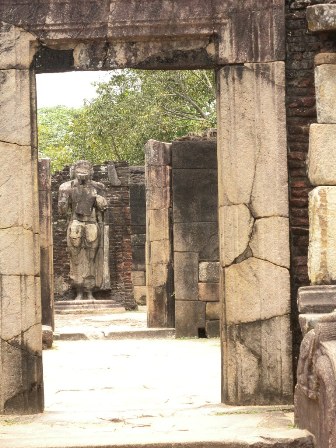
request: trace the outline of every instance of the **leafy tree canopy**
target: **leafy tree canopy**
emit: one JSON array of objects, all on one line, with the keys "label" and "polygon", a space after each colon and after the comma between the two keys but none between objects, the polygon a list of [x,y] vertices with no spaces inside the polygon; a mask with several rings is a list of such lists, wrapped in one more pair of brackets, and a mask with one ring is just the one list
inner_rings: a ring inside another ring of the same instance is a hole
[{"label": "leafy tree canopy", "polygon": [[210,127],[216,127],[214,74],[210,71],[199,70],[193,71],[150,71],[128,70],[111,72],[110,81],[97,84],[97,97],[90,102],[86,102],[81,109],[72,109],[60,106],[40,109],[38,114],[39,124],[39,148],[41,155],[51,157],[53,169],[59,169],[77,159],[86,159],[98,164],[106,160],[126,160],[131,164],[140,164],[144,162],[144,145],[150,138],[167,142],[189,133],[199,133]]}]

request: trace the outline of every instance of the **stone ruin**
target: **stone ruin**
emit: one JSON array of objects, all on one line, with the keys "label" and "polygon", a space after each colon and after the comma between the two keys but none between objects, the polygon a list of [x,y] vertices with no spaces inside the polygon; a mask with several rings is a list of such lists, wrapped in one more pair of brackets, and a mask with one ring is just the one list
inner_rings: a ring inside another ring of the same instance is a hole
[{"label": "stone ruin", "polygon": [[[292,386],[289,271],[286,260],[278,256],[288,249],[288,205],[285,94],[285,18],[283,2],[270,0],[244,3],[218,0],[212,2],[177,0],[172,4],[163,0],[153,2],[130,0],[126,9],[122,0],[82,2],[46,0],[6,0],[0,3],[0,18],[2,22],[0,37],[2,95],[1,100],[2,120],[0,125],[1,157],[1,175],[4,180],[2,200],[12,197],[10,212],[3,215],[1,226],[2,247],[1,260],[2,301],[6,303],[1,312],[1,413],[40,412],[43,408],[43,392],[41,342],[39,215],[38,211],[35,73],[59,71],[105,69],[132,67],[159,69],[213,68],[217,70],[218,138],[218,179],[220,276],[225,274],[225,286],[220,287],[221,302],[226,302],[221,331],[224,350],[222,396],[225,402],[239,404],[288,403],[292,398]],[[247,250],[252,229],[258,229],[258,243],[261,260],[256,257],[239,257]],[[269,217],[283,222],[283,230],[276,233],[276,240],[268,230]],[[235,313],[235,296],[247,300],[249,313]],[[221,230],[237,220],[243,223],[229,235]],[[19,249],[13,252],[10,248],[13,240]],[[11,169],[14,158],[16,162],[16,173]],[[247,282],[236,282],[246,276]],[[230,254],[230,259],[224,258],[224,254]]]},{"label": "stone ruin", "polygon": [[[95,298],[102,301],[114,298],[117,302],[130,309],[135,307],[132,285],[131,272],[132,256],[131,233],[130,198],[130,178],[131,168],[124,162],[111,162],[94,166],[94,179],[103,185],[107,202],[107,209],[105,213],[105,221],[109,228],[109,248],[108,252],[109,268],[109,284],[95,293]],[[58,192],[61,184],[69,179],[69,166],[65,169],[52,175],[51,183],[52,212],[54,251],[53,249],[54,269],[55,300],[60,307],[60,301],[71,301],[74,297],[74,291],[70,284],[69,273],[69,261],[66,256],[67,250],[66,231],[67,219],[58,213]]]},{"label": "stone ruin", "polygon": [[[0,143],[1,208],[0,242],[1,292],[1,362],[0,409],[2,413],[40,412],[43,408],[43,392],[41,340],[39,215],[38,211],[35,73],[132,67],[156,69],[214,68],[217,73],[218,135],[217,149],[218,171],[218,225],[219,231],[220,295],[222,362],[222,400],[230,404],[276,404],[292,402],[292,348],[297,356],[300,343],[296,299],[298,286],[306,286],[309,290],[299,290],[299,309],[306,317],[300,317],[305,336],[299,361],[296,396],[298,424],[313,432],[322,448],[335,446],[334,401],[335,388],[334,315],[329,313],[334,307],[333,285],[335,281],[333,269],[333,157],[333,71],[336,48],[336,6],[323,1],[271,0],[246,2],[189,0],[163,1],[129,0],[127,9],[122,0],[109,0],[85,2],[46,0],[5,0],[0,3],[1,106]],[[152,164],[162,175],[158,177],[158,188],[162,194],[162,220],[168,208],[164,178],[166,158],[165,145],[161,145],[160,158]],[[310,232],[309,279],[307,273],[308,221],[308,195],[312,183],[316,188],[310,195],[311,228]],[[166,259],[160,265],[166,275],[169,270],[168,240],[164,237]],[[305,164],[309,140],[309,180]],[[300,413],[299,406],[309,410],[307,419]],[[168,297],[163,293],[163,302],[171,310]]]},{"label": "stone ruin", "polygon": [[173,142],[169,144],[152,140],[147,143],[146,150],[146,207],[147,221],[146,242],[148,325],[152,327],[176,327],[176,337],[210,337],[219,335],[219,247],[217,205],[218,198],[217,177],[216,141],[199,138]]},{"label": "stone ruin", "polygon": [[[219,337],[219,249],[217,203],[217,181],[216,138],[210,139],[193,137],[167,145],[170,154],[165,170],[158,172],[160,176],[169,173],[168,177],[155,177],[154,185],[152,172],[157,174],[157,168],[153,163],[164,143],[150,141],[147,146],[147,181],[145,186],[145,167],[129,167],[123,162],[110,162],[93,168],[94,176],[107,201],[107,208],[104,214],[104,221],[109,230],[107,236],[110,242],[106,258],[110,264],[108,281],[104,288],[94,288],[94,297],[100,301],[90,306],[108,308],[117,305],[130,309],[139,304],[145,304],[148,295],[148,319],[151,327],[169,326],[176,327],[176,337]],[[72,302],[76,294],[69,277],[69,266],[66,229],[69,224],[69,217],[61,216],[58,205],[63,184],[68,189],[70,171],[68,167],[48,178],[49,161],[43,158],[39,163],[40,206],[41,240],[42,323],[54,329],[53,309],[61,310],[76,306],[89,307],[89,302]],[[167,235],[170,263],[167,267],[167,277],[166,282],[163,267],[162,235]],[[160,191],[158,181],[166,183],[168,204],[159,204]],[[145,242],[146,238],[146,189],[147,193],[147,257],[148,283],[146,288]],[[162,293],[166,295],[171,305],[165,309]],[[192,246],[187,242],[190,234],[193,240]],[[111,178],[112,167],[116,178]]]}]

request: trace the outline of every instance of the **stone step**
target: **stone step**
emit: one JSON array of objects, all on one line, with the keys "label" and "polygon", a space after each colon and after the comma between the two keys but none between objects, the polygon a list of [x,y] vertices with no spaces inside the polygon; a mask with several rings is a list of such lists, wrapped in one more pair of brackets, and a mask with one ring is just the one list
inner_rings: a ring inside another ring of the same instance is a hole
[{"label": "stone step", "polygon": [[53,415],[48,413],[38,416],[6,417],[0,417],[0,425],[2,426],[0,446],[4,448],[173,448],[316,448],[313,437],[309,432],[292,427],[288,411],[270,412],[252,409],[234,413],[227,412],[218,406],[217,412],[207,411],[197,412],[193,410],[176,412],[172,415],[155,418],[150,415],[142,415],[126,417],[121,413],[101,414],[83,415],[80,410],[72,414],[57,413]]},{"label": "stone step", "polygon": [[61,314],[72,313],[79,313],[83,312],[88,313],[103,310],[105,311],[111,309],[114,313],[117,308],[122,308],[120,304],[114,300],[68,300],[64,301],[55,301],[54,306],[55,313]]}]

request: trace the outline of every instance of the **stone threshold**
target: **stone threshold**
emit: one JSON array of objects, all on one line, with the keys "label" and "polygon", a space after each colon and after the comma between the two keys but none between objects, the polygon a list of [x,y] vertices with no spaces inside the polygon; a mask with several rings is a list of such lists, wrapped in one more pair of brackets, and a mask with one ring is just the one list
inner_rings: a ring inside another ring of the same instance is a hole
[{"label": "stone threshold", "polygon": [[233,407],[222,405],[212,405],[175,411],[170,414],[154,415],[132,415],[97,413],[84,414],[79,411],[75,414],[48,412],[34,416],[10,417],[0,417],[1,442],[0,446],[6,448],[163,448],[272,448],[315,448],[313,436],[306,431],[297,429],[293,425],[292,407]]},{"label": "stone threshold", "polygon": [[83,332],[73,331],[54,332],[54,340],[70,341],[89,340],[108,340],[131,339],[158,339],[175,338],[175,329],[167,328],[130,329],[125,330],[121,328],[116,328],[112,330],[87,331]]}]

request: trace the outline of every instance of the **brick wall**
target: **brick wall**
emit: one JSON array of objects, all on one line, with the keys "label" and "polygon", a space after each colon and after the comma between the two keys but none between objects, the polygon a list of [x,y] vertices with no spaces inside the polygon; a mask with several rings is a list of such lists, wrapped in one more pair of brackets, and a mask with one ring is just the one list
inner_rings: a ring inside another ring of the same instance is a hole
[{"label": "brick wall", "polygon": [[130,198],[131,220],[132,262],[132,279],[134,287],[134,297],[136,302],[140,305],[146,304],[146,283],[145,252],[146,230],[146,213],[145,170],[145,166],[130,166]]},{"label": "brick wall", "polygon": [[294,342],[294,356],[297,357],[301,339],[298,325],[296,300],[297,290],[300,286],[309,284],[307,272],[308,228],[308,193],[312,189],[306,174],[306,160],[309,143],[309,124],[316,122],[315,94],[314,81],[314,55],[321,52],[336,52],[336,38],[327,34],[316,36],[308,32],[306,17],[306,7],[318,3],[335,3],[335,1],[324,1],[304,0],[298,1],[286,0],[286,94],[288,149],[290,219],[291,239],[291,270],[292,292],[292,307]]},{"label": "brick wall", "polygon": [[[94,166],[94,180],[101,182],[105,185],[107,194],[108,208],[106,215],[106,222],[110,227],[110,251],[109,258],[111,278],[111,291],[98,292],[94,294],[97,299],[104,299],[113,298],[126,307],[131,309],[135,306],[131,276],[132,260],[131,237],[130,201],[129,188],[129,168],[126,162],[116,162],[115,167],[121,184],[117,186],[111,185],[108,174],[108,163],[98,166]],[[69,179],[69,168],[67,167],[63,170],[52,175],[53,227],[54,253],[55,300],[73,299],[74,294],[70,287],[69,274],[69,260],[66,248],[66,220],[58,215],[57,201],[59,185]]]}]

